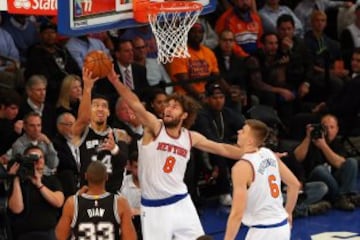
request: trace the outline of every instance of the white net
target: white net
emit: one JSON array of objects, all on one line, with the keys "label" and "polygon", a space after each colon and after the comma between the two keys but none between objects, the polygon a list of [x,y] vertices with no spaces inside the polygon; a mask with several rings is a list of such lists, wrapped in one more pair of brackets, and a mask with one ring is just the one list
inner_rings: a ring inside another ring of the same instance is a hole
[{"label": "white net", "polygon": [[186,58],[190,56],[188,52],[187,44],[188,36],[188,32],[193,25],[196,21],[201,12],[202,8],[197,5],[192,7],[190,5],[188,11],[178,10],[178,6],[174,6],[169,12],[169,7],[160,8],[157,13],[149,13],[148,16],[151,27],[156,39],[158,51],[158,62],[165,64],[173,61],[174,58]]}]

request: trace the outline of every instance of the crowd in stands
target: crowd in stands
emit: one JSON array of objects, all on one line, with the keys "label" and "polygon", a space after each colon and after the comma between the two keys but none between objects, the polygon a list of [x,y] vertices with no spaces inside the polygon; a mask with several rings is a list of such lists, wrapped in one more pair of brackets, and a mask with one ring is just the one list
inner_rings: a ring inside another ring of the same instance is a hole
[{"label": "crowd in stands", "polygon": [[[19,166],[13,161],[17,157],[34,151],[43,161],[37,163],[43,171],[43,181],[14,178],[8,193],[9,203],[8,215],[15,239],[31,239],[33,232],[42,232],[44,239],[50,239],[65,198],[77,192],[86,182],[83,174],[91,161],[103,161],[110,175],[106,191],[122,194],[127,197],[134,214],[139,215],[139,185],[137,177],[137,141],[145,131],[130,108],[106,78],[91,82],[91,69],[82,69],[85,55],[94,50],[104,51],[112,58],[115,71],[125,85],[136,93],[149,111],[162,118],[167,96],[175,92],[191,96],[203,105],[192,128],[215,142],[236,143],[237,131],[243,127],[246,118],[258,118],[272,128],[273,135],[268,142],[273,151],[285,151],[289,153],[283,160],[302,182],[303,190],[295,211],[295,216],[305,216],[324,212],[333,207],[351,212],[360,205],[360,198],[357,193],[358,163],[359,152],[345,148],[344,139],[360,132],[360,79],[360,4],[355,1],[306,0],[299,1],[263,0],[221,0],[214,13],[200,17],[188,33],[189,58],[177,58],[165,65],[158,64],[155,38],[148,26],[67,38],[58,34],[55,19],[49,18],[1,13],[0,34],[0,164],[15,176]],[[193,150],[185,180],[193,199],[201,207],[201,194],[218,196],[221,205],[231,206],[230,170],[233,163],[222,157]],[[345,25],[329,15],[344,9],[353,9],[344,16],[353,20]],[[336,25],[342,28],[340,32],[336,31]],[[140,226],[137,221],[138,236]]]}]

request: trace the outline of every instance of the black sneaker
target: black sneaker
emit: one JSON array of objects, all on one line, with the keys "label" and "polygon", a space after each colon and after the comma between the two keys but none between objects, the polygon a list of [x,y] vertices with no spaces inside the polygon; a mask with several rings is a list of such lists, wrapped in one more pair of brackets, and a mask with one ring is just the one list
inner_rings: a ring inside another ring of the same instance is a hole
[{"label": "black sneaker", "polygon": [[355,206],[346,196],[342,195],[333,203],[334,207],[340,210],[351,211],[353,211],[355,208]]},{"label": "black sneaker", "polygon": [[331,209],[331,205],[330,202],[326,201],[320,201],[320,202],[312,204],[310,204],[308,208],[309,208],[309,215],[317,215],[322,214],[326,212],[330,209]]}]

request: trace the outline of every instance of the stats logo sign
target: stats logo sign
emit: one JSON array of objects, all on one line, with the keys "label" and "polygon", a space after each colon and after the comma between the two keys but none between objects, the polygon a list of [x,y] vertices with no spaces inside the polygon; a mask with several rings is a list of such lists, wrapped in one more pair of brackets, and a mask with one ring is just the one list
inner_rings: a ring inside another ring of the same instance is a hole
[{"label": "stats logo sign", "polygon": [[57,15],[57,0],[7,0],[8,10],[9,13],[21,14],[34,15]]}]

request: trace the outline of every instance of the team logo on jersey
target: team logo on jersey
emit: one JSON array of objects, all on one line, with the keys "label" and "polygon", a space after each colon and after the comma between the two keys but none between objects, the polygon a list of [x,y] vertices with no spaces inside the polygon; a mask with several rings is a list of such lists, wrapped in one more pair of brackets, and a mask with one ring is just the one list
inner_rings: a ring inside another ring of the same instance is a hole
[{"label": "team logo on jersey", "polygon": [[92,139],[94,140],[90,140],[86,141],[86,148],[89,149],[95,148],[95,147],[99,145],[99,140],[97,139]]},{"label": "team logo on jersey", "polygon": [[188,151],[182,147],[167,143],[161,142],[159,142],[157,148],[157,150],[163,151],[175,154],[180,156],[186,158],[187,154]]},{"label": "team logo on jersey", "polygon": [[264,174],[265,169],[271,166],[274,167],[276,167],[276,160],[271,158],[269,158],[262,160],[262,161],[259,167],[258,171],[260,174]]}]

